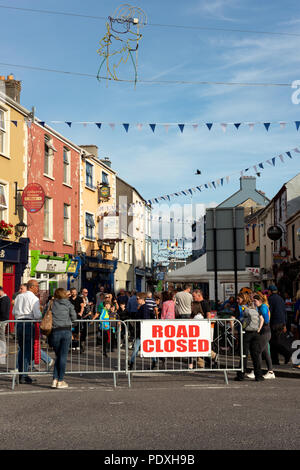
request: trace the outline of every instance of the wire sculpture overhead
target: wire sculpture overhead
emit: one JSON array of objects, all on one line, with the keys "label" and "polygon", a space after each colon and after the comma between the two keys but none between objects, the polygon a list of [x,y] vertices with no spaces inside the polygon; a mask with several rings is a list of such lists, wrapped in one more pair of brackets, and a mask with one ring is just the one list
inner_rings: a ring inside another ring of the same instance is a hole
[{"label": "wire sculpture overhead", "polygon": [[130,58],[134,68],[134,83],[137,84],[137,73],[138,51],[139,43],[142,37],[140,30],[147,22],[147,18],[145,12],[141,9],[127,4],[123,4],[116,9],[112,16],[109,16],[106,25],[106,34],[100,41],[100,47],[97,52],[102,59],[96,78],[100,81],[100,73],[102,68],[106,63],[106,68],[107,78],[118,81],[117,70],[122,64],[126,64]]}]

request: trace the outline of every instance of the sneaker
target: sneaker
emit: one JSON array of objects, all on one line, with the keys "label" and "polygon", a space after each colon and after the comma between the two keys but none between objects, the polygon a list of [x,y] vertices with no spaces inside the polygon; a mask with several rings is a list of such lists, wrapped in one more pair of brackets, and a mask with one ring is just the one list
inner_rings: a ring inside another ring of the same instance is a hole
[{"label": "sneaker", "polygon": [[53,381],[51,387],[52,388],[57,388],[58,380],[59,379],[53,379]]},{"label": "sneaker", "polygon": [[68,388],[68,384],[64,381],[58,381],[57,384],[56,388],[61,389],[63,389]]},{"label": "sneaker", "polygon": [[265,380],[266,379],[275,379],[275,373],[272,371],[273,372],[269,371],[263,376]]},{"label": "sneaker", "polygon": [[255,381],[259,382],[260,381],[264,381],[264,377],[263,376],[259,376],[255,378]]},{"label": "sneaker", "polygon": [[246,374],[247,377],[251,379],[255,379],[255,376],[254,371],[250,371],[252,372],[248,374]]}]

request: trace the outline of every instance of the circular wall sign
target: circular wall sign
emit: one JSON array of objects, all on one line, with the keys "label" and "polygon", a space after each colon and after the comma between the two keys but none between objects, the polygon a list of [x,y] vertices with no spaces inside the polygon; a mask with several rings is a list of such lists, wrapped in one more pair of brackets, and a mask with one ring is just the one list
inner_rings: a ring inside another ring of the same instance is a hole
[{"label": "circular wall sign", "polygon": [[31,183],[26,186],[23,191],[22,196],[22,202],[23,206],[27,211],[31,213],[35,213],[39,211],[43,206],[45,201],[45,193],[43,188],[40,184],[36,183]]},{"label": "circular wall sign", "polygon": [[268,238],[274,241],[279,240],[282,236],[282,229],[278,226],[272,226],[268,229],[267,234]]}]

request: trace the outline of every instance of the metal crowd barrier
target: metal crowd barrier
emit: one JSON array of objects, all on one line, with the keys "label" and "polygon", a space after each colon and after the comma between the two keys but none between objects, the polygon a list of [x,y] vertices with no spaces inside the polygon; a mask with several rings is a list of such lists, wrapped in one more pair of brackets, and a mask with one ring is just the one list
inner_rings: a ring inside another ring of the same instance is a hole
[{"label": "metal crowd barrier", "polygon": [[[186,357],[165,357],[145,358],[140,356],[139,337],[140,324],[141,320],[77,320],[71,327],[72,339],[67,358],[66,375],[75,374],[82,376],[86,374],[112,374],[115,388],[118,374],[126,374],[128,379],[128,386],[131,387],[131,378],[133,374],[149,373],[154,374],[160,373],[201,372],[223,372],[226,384],[228,384],[228,372],[243,371],[243,361],[240,360],[243,355],[242,326],[238,320],[224,319],[209,320],[211,335],[211,355],[205,358],[200,356],[190,359]],[[33,378],[37,376],[48,376],[52,377],[55,358],[55,353],[48,339],[40,334],[38,328],[40,322],[36,321],[14,321],[0,322],[0,377],[11,377],[13,390],[26,369],[29,376]],[[168,320],[157,320],[163,325]],[[14,333],[11,333],[11,324],[14,324]],[[105,324],[109,326],[109,330],[104,330]],[[189,320],[178,320],[188,324]]]},{"label": "metal crowd barrier", "polygon": [[[67,359],[66,374],[77,374],[81,376],[85,374],[112,374],[115,388],[117,383],[117,374],[126,373],[127,355],[128,350],[127,343],[127,327],[124,322],[113,320],[78,320],[70,327],[72,338]],[[6,322],[5,334],[0,337],[0,377],[5,376],[12,379],[12,390],[19,381],[20,376],[27,375],[33,378],[37,376],[53,376],[53,369],[56,356],[51,344],[50,337],[41,336],[38,329],[39,321],[14,321]],[[104,328],[106,323],[109,327],[109,336]],[[14,324],[14,334],[10,333],[12,324]]]},{"label": "metal crowd barrier", "polygon": [[[137,325],[142,320],[128,320],[126,321],[129,338],[128,343],[129,350],[128,357],[129,361],[128,368],[128,377],[129,387],[131,382],[130,375],[148,372],[155,373],[200,372],[223,372],[225,383],[228,384],[228,372],[234,372],[243,371],[243,361],[240,360],[243,356],[243,332],[241,323],[237,320],[229,319],[209,319],[211,335],[211,356],[207,357],[187,358],[189,357],[171,357],[161,358],[158,353],[156,358],[144,358],[135,353],[136,349],[140,350],[137,346],[137,331],[141,328]],[[185,320],[171,320],[189,323],[190,319]],[[167,322],[167,320],[158,320],[158,322]],[[202,322],[208,320],[199,320],[199,325]]]}]

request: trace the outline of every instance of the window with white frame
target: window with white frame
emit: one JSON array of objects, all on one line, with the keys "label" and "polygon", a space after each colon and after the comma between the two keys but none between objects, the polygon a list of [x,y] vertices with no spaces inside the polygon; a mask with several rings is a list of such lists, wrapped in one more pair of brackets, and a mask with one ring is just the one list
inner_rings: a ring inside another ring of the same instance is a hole
[{"label": "window with white frame", "polygon": [[45,135],[44,140],[44,174],[45,174],[52,177],[53,175],[52,152],[53,152],[51,149],[51,140],[49,136],[47,135]]},{"label": "window with white frame", "polygon": [[120,262],[124,261],[122,259],[122,251],[123,245],[122,247],[122,242],[118,242],[119,249],[118,250],[118,258]]},{"label": "window with white frame", "polygon": [[108,174],[103,171],[102,172],[102,183],[105,184],[109,185],[109,183]]},{"label": "window with white frame", "polygon": [[133,253],[132,248],[132,244],[129,244],[129,264],[132,264],[132,257]]},{"label": "window with white frame", "polygon": [[95,225],[94,218],[93,214],[89,213],[85,213],[85,218],[86,234],[86,238],[93,240],[95,239],[94,234]]},{"label": "window with white frame", "polygon": [[93,165],[91,163],[87,162],[86,163],[86,186],[90,188],[93,188]]},{"label": "window with white frame", "polygon": [[70,151],[68,148],[64,147],[63,148],[63,181],[64,183],[69,185],[70,183]]},{"label": "window with white frame", "polygon": [[128,263],[128,246],[127,242],[124,242],[123,249],[124,249],[123,254],[124,252],[123,259],[124,263]]},{"label": "window with white frame", "polygon": [[44,238],[52,240],[53,236],[53,200],[50,198],[46,197],[45,199],[44,208]]},{"label": "window with white frame", "polygon": [[8,204],[7,189],[7,185],[1,184],[0,185],[0,220],[5,220],[3,221],[7,222]]},{"label": "window with white frame", "polygon": [[5,152],[5,140],[6,134],[5,117],[5,113],[1,108],[0,111],[0,153],[4,154]]},{"label": "window with white frame", "polygon": [[67,204],[64,204],[64,243],[71,243],[71,206]]}]

